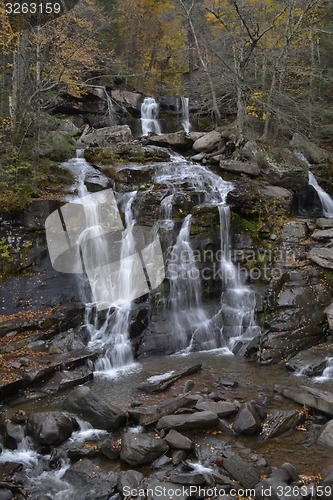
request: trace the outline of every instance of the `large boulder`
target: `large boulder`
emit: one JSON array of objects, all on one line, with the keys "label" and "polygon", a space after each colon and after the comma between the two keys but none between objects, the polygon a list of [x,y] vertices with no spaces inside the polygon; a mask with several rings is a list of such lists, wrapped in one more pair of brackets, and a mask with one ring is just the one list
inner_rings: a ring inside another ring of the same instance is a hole
[{"label": "large boulder", "polygon": [[222,401],[220,402],[203,402],[197,403],[196,408],[200,411],[209,411],[214,413],[219,416],[217,417],[223,418],[231,415],[236,412],[238,408],[237,404],[230,402],[226,401]]},{"label": "large boulder", "polygon": [[214,130],[213,130],[195,141],[193,145],[193,147],[194,151],[201,152],[207,152],[207,153],[211,152],[218,147],[222,140],[221,134]]},{"label": "large boulder", "polygon": [[40,412],[30,415],[27,425],[27,431],[39,444],[54,445],[60,444],[70,437],[73,431],[73,424],[70,418],[62,413],[57,411],[51,412]]},{"label": "large boulder", "polygon": [[254,177],[258,176],[260,173],[260,169],[256,163],[252,163],[248,162],[233,160],[221,160],[219,166],[224,171],[230,172],[238,174],[245,174]]},{"label": "large boulder", "polygon": [[173,415],[165,416],[160,419],[157,424],[157,429],[162,429],[166,430],[175,429],[181,430],[198,429],[207,428],[216,426],[219,422],[219,418],[215,413],[208,411],[202,411],[204,412],[193,413],[195,414]]},{"label": "large boulder", "polygon": [[319,444],[328,448],[333,449],[333,420],[331,420],[324,425],[323,429],[322,429],[318,438],[318,444]]},{"label": "large boulder", "polygon": [[171,429],[167,435],[166,434],[165,440],[168,444],[170,446],[173,448],[178,449],[189,451],[193,449],[194,447],[194,442],[190,439],[188,437],[184,436],[175,430]]},{"label": "large boulder", "polygon": [[120,456],[121,459],[130,465],[135,466],[139,466],[149,464],[168,451],[168,446],[166,442],[160,439],[156,439],[152,434],[125,433],[122,438],[122,448]]},{"label": "large boulder", "polygon": [[152,145],[166,147],[170,147],[180,151],[187,150],[192,146],[193,142],[186,134],[184,131],[178,131],[178,132],[153,136],[152,136],[147,139],[147,143]]},{"label": "large boulder", "polygon": [[82,385],[68,395],[65,401],[65,406],[83,419],[87,420],[96,428],[108,430],[113,430],[119,427],[125,421],[125,416],[122,411],[122,410],[115,406],[104,401],[91,392],[90,388]]},{"label": "large boulder", "polygon": [[333,396],[331,392],[325,391],[318,389],[302,385],[296,388],[282,386],[280,385],[275,385],[274,390],[285,397],[297,402],[302,405],[306,405],[332,417],[333,417]]},{"label": "large boulder", "polygon": [[[296,190],[308,185],[308,167],[291,152],[287,150],[277,150],[265,155],[262,161],[261,170],[263,178],[272,185],[279,186],[289,189]],[[259,160],[258,163],[260,165]]]},{"label": "large boulder", "polygon": [[[115,472],[103,469],[87,459],[82,459],[77,462],[67,469],[62,479],[64,481],[71,485],[72,497],[71,495],[72,500],[89,500],[94,499],[103,500],[107,500],[116,493],[118,474]],[[45,481],[45,493],[50,493],[46,490],[49,486],[48,481]]]},{"label": "large boulder", "polygon": [[111,91],[111,96],[119,105],[123,106],[128,109],[135,113],[135,112],[139,113],[141,108],[142,99],[142,95],[140,94],[125,90],[116,89]]},{"label": "large boulder", "polygon": [[328,152],[319,147],[313,143],[304,135],[300,133],[295,133],[290,143],[291,147],[304,155],[307,160],[311,163],[319,163],[324,162],[328,160],[330,156]]},{"label": "large boulder", "polygon": [[132,141],[132,133],[130,127],[127,125],[120,125],[118,126],[106,127],[99,129],[95,129],[91,132],[82,136],[79,140],[84,144],[91,145],[97,147],[110,147],[115,146],[120,143],[126,143]]}]

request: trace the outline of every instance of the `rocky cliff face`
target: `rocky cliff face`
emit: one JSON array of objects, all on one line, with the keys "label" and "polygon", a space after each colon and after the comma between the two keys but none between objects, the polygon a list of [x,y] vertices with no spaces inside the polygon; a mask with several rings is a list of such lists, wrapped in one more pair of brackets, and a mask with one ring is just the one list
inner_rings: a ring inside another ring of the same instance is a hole
[{"label": "rocky cliff face", "polygon": [[[230,137],[225,137],[219,132],[221,139],[214,142],[212,153],[205,152],[201,160],[234,184],[234,190],[229,193],[228,199],[232,212],[232,258],[244,280],[255,290],[257,298],[257,315],[262,331],[257,357],[261,364],[274,363],[290,358],[299,351],[326,340],[328,327],[325,308],[329,303],[332,285],[330,248],[332,239],[330,221],[326,219],[298,218],[295,208],[300,193],[307,189],[307,167],[288,150],[266,152],[251,142],[245,147],[246,158],[235,160]],[[2,274],[1,334],[6,342],[6,352],[13,353],[36,342],[44,350],[56,348],[58,354],[83,348],[86,340],[66,342],[62,339],[54,343],[51,339],[72,327],[78,332],[83,320],[82,306],[74,276],[56,273],[50,265],[44,231],[44,220],[61,202],[37,201],[31,204],[24,213],[1,216],[4,229],[1,256]],[[86,155],[99,171],[97,177],[108,177],[107,182],[94,182],[93,191],[112,185],[117,192],[138,191],[133,207],[138,224],[152,226],[160,218],[161,202],[173,192],[170,186],[154,180],[157,162],[166,160],[167,153],[155,147],[142,145],[130,141],[125,144],[114,141],[114,135],[108,147],[87,148]],[[205,267],[205,278],[202,282],[203,302],[208,306],[220,301],[221,283],[215,272],[217,263],[206,256],[216,254],[220,247],[220,224],[218,208],[215,204],[205,204],[204,188],[193,190],[185,183],[174,193],[172,213],[175,232],[159,230],[164,251],[173,244],[180,226],[188,214],[192,214],[190,234],[192,247],[198,254],[197,265],[201,272]],[[166,280],[149,302],[147,297],[137,301],[132,312],[130,335],[137,355],[166,354],[175,351],[171,340],[175,326],[163,313],[163,301],[170,286]],[[310,188],[314,203],[308,203],[306,214],[315,216],[319,211],[318,201]],[[186,147],[202,138],[202,134],[186,137]],[[125,165],[124,161],[145,162],[145,167],[133,168],[133,162]],[[225,151],[209,157],[221,144]],[[103,130],[103,141],[107,140],[107,133]],[[29,332],[29,336],[19,337],[24,332]],[[207,141],[200,140],[206,150]]]}]

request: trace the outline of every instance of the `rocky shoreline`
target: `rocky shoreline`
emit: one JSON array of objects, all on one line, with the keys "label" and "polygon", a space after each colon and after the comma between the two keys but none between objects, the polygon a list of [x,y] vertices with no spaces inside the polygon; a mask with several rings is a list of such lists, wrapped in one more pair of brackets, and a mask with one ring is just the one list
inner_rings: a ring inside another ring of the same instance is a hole
[{"label": "rocky shoreline", "polygon": [[[168,372],[151,377],[130,392],[131,404],[120,407],[94,392],[90,382],[73,390],[67,390],[58,410],[24,412],[24,405],[14,404],[6,410],[1,423],[4,456],[11,456],[10,463],[2,459],[2,474],[0,486],[0,498],[30,498],[38,500],[75,498],[85,500],[133,497],[150,498],[201,498],[205,496],[224,499],[239,498],[280,499],[289,498],[332,498],[332,466],[323,466],[318,470],[318,462],[308,458],[306,473],[302,468],[309,449],[320,450],[328,462],[333,459],[333,401],[328,402],[324,410],[306,399],[301,407],[280,398],[279,391],[294,399],[291,387],[288,395],[277,386],[275,396],[264,399],[260,395],[254,401],[244,397],[244,382],[224,377],[210,381],[206,369],[200,365],[190,366],[185,370]],[[286,459],[278,465],[271,458],[277,450],[294,446],[300,435],[303,443],[299,463]],[[31,463],[27,463],[19,453],[24,439],[28,439]],[[325,401],[325,391],[309,388],[315,396],[312,401]],[[58,484],[51,482],[58,473]]]}]

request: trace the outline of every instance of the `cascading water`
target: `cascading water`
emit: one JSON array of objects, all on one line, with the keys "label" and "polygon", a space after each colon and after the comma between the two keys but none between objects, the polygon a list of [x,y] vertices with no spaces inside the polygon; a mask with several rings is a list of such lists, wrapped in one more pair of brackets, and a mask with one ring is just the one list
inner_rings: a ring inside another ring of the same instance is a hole
[{"label": "cascading water", "polygon": [[[230,210],[226,203],[227,194],[233,189],[233,185],[204,167],[187,161],[179,155],[174,155],[171,163],[166,167],[160,166],[157,170],[155,181],[159,183],[170,185],[174,191],[179,186],[186,184],[187,191],[193,191],[198,198],[198,202],[216,205],[219,211],[221,249],[220,254],[220,275],[222,288],[221,303],[218,311],[213,316],[209,316],[202,303],[201,282],[200,273],[195,260],[190,238],[191,215],[187,216],[184,221],[166,264],[170,287],[170,295],[163,307],[169,307],[172,313],[176,336],[174,343],[176,349],[197,350],[205,350],[218,348],[233,347],[236,341],[241,338],[249,340],[260,332],[255,319],[255,294],[246,286],[242,284],[237,270],[231,259],[229,236],[230,232]],[[162,201],[164,212],[166,205],[171,214],[170,203],[174,202],[174,195],[169,196]]]},{"label": "cascading water", "polygon": [[159,106],[153,97],[146,97],[143,102],[141,106],[141,116],[142,136],[146,136],[150,133],[161,134],[160,125],[158,119],[159,110]]},{"label": "cascading water", "polygon": [[309,183],[316,191],[318,195],[321,202],[324,216],[328,218],[333,218],[333,201],[331,197],[329,195],[319,184],[316,178],[312,172],[309,172]]},{"label": "cascading water", "polygon": [[[79,275],[78,281],[83,301],[86,303],[85,312],[85,325],[90,337],[89,348],[94,349],[101,348],[105,353],[95,363],[96,374],[103,373],[132,364],[134,360],[130,341],[128,335],[132,296],[135,285],[136,274],[133,270],[134,261],[129,256],[133,255],[135,247],[133,233],[133,228],[135,224],[131,208],[136,192],[124,194],[120,204],[123,209],[126,227],[122,234],[120,249],[120,266],[117,273],[117,300],[109,302],[104,321],[100,325],[99,305],[91,300],[91,291],[87,285],[87,280]],[[72,200],[83,205],[85,215],[86,227],[79,238],[78,244],[82,244],[85,240],[89,239],[89,249],[100,269],[109,263],[109,242],[104,230],[105,214],[101,209],[98,197],[90,197],[85,182],[86,175],[92,168],[78,151],[77,158],[69,161],[66,165],[77,177],[77,187],[79,198]],[[94,291],[95,281],[99,296],[109,297],[112,284],[108,275],[99,272],[94,276],[92,271],[90,271],[89,279],[92,290]]]},{"label": "cascading water", "polygon": [[330,357],[326,359],[326,366],[321,376],[315,378],[316,382],[326,382],[333,379],[333,357]]},{"label": "cascading water", "polygon": [[181,100],[182,118],[182,125],[185,132],[187,135],[191,130],[191,125],[189,115],[189,98],[181,96]]},{"label": "cascading water", "polygon": [[[312,186],[317,193],[319,198],[322,205],[323,215],[328,218],[333,218],[333,201],[329,194],[320,186],[314,174],[309,170],[309,185]],[[309,168],[311,168],[311,164],[303,154],[295,150],[295,155],[302,161],[307,164]]]},{"label": "cascading water", "polygon": [[117,124],[116,114],[111,96],[106,92],[106,97],[108,112],[108,116],[109,126],[113,126]]}]

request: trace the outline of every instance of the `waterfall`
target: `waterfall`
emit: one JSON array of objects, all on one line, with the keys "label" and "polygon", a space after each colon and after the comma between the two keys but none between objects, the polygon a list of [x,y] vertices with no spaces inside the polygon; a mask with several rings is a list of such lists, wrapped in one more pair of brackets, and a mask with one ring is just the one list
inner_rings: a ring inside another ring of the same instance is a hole
[{"label": "waterfall", "polygon": [[315,377],[315,381],[318,382],[325,382],[329,381],[333,379],[333,357],[328,357],[326,360],[326,366],[321,376]]},{"label": "waterfall", "polygon": [[109,126],[113,126],[117,124],[117,120],[116,116],[117,116],[115,111],[112,99],[110,95],[105,91],[107,104],[108,112],[108,116]]},{"label": "waterfall", "polygon": [[[190,237],[191,215],[186,216],[166,264],[170,287],[170,294],[167,303],[170,308],[177,337],[173,342],[178,349],[193,350],[205,350],[219,348],[233,348],[238,339],[249,340],[260,333],[255,317],[256,298],[254,292],[241,282],[238,270],[231,260],[230,243],[230,210],[226,203],[227,194],[233,189],[233,185],[201,165],[187,161],[179,155],[174,155],[171,163],[165,167],[161,165],[157,170],[155,182],[168,185],[173,191],[185,184],[188,191],[192,191],[200,199],[200,203],[209,203],[215,205],[219,211],[220,229],[220,259],[221,301],[219,309],[213,316],[209,315],[202,303],[202,296],[200,272],[196,263]],[[162,202],[163,206],[162,213],[172,214],[172,204],[174,200],[174,195],[168,195]]]},{"label": "waterfall", "polygon": [[[136,195],[136,191],[124,194],[120,202],[124,215],[126,228],[123,232],[122,222],[119,215],[115,218],[117,224],[110,228],[110,218],[113,200],[108,190],[99,192],[90,197],[85,182],[86,175],[92,168],[83,157],[79,150],[76,157],[65,164],[76,175],[78,196],[73,201],[82,205],[84,209],[85,221],[85,228],[77,239],[85,262],[93,262],[86,271],[88,276],[91,290],[87,285],[87,279],[82,275],[78,275],[78,283],[82,299],[85,304],[85,326],[90,336],[89,349],[103,349],[104,353],[95,363],[95,369],[97,373],[112,371],[132,364],[134,360],[129,335],[129,325],[132,299],[137,297],[136,293],[138,277],[135,268],[136,262],[133,256],[136,252],[133,231],[135,222],[132,211],[132,203]],[[114,270],[109,261],[114,242],[110,242],[106,229],[113,230],[112,237],[115,238],[114,230],[122,231],[119,239],[119,260]],[[101,322],[99,310],[107,309],[104,321]]]},{"label": "waterfall", "polygon": [[182,118],[182,125],[185,132],[187,135],[191,130],[191,125],[189,115],[189,98],[181,96],[181,100]]},{"label": "waterfall", "polygon": [[143,102],[141,106],[141,117],[142,135],[145,136],[149,135],[149,133],[157,134],[161,134],[161,131],[158,119],[159,108],[158,104],[153,97],[146,97]]},{"label": "waterfall", "polygon": [[201,301],[201,285],[200,274],[196,264],[194,254],[190,240],[190,225],[192,216],[188,214],[183,223],[166,265],[167,265],[167,275],[170,285],[170,292],[167,304],[170,307],[177,337],[174,343],[176,350],[180,350],[186,348],[189,343],[189,336],[191,332],[208,327],[209,318],[203,308]]},{"label": "waterfall", "polygon": [[311,185],[316,191],[318,195],[321,202],[324,216],[328,218],[333,218],[333,201],[331,197],[329,195],[319,184],[316,178],[312,172],[309,172],[309,185]]}]

